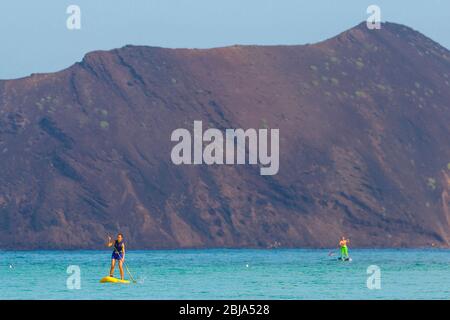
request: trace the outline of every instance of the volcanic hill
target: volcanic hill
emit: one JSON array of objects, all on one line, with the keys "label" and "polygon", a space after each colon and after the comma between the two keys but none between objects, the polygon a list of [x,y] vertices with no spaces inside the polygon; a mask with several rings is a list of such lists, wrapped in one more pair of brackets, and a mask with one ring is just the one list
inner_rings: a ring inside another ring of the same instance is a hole
[{"label": "volcanic hill", "polygon": [[[450,51],[417,32],[399,24],[384,23],[381,30],[368,30],[364,23],[329,40],[310,45],[286,46],[235,46],[211,49],[172,49],[138,46],[88,53],[82,61],[60,72],[34,75],[21,79],[0,81],[0,247],[10,249],[44,249],[101,248],[107,234],[124,233],[129,248],[254,247],[334,247],[341,234],[350,237],[354,247],[444,246],[450,243]],[[171,132],[179,127],[192,130],[193,120],[202,120],[204,128],[280,128],[280,170],[276,176],[262,176],[256,165],[174,165],[171,161]]]}]

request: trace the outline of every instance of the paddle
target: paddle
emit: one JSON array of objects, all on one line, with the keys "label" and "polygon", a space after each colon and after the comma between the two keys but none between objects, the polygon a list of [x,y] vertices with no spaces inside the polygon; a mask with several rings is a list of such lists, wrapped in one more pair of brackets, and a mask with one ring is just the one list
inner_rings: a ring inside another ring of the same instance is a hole
[{"label": "paddle", "polygon": [[123,262],[126,269],[132,281],[132,282],[136,284],[137,282],[133,277],[131,273],[128,268],[128,267],[125,262],[125,261]]}]

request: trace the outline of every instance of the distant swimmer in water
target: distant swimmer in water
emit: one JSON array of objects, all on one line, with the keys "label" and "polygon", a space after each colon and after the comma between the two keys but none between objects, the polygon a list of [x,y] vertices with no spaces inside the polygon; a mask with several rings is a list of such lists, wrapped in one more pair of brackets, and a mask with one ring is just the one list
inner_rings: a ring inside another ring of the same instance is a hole
[{"label": "distant swimmer in water", "polygon": [[114,272],[116,260],[118,261],[121,279],[122,280],[124,280],[124,276],[123,265],[125,257],[125,244],[123,238],[123,236],[120,232],[117,236],[117,239],[113,241],[111,237],[109,235],[107,245],[109,247],[114,247],[114,252],[113,250],[112,256],[110,272],[110,277],[114,277]]},{"label": "distant swimmer in water", "polygon": [[350,240],[345,238],[344,235],[339,242],[341,257],[342,260],[346,260],[349,259],[348,250],[347,244],[350,243]]}]

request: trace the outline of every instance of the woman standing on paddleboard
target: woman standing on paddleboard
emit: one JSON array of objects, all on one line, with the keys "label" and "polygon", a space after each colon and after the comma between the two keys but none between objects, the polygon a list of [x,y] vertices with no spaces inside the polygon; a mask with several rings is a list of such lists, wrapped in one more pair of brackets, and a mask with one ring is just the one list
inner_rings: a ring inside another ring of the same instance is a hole
[{"label": "woman standing on paddleboard", "polygon": [[124,280],[124,276],[123,265],[125,257],[125,244],[123,238],[123,234],[119,233],[116,240],[114,242],[110,236],[108,236],[108,241],[107,246],[110,247],[114,246],[114,250],[112,254],[111,266],[110,271],[110,277],[114,277],[114,272],[116,260],[118,261],[121,279],[122,280]]}]

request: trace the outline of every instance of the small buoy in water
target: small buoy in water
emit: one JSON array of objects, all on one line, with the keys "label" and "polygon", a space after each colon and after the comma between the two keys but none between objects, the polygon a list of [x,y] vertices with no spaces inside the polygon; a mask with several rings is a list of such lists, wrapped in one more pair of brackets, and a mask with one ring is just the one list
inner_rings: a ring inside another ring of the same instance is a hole
[{"label": "small buoy in water", "polygon": [[10,263],[9,268],[12,269],[13,269],[13,267]]},{"label": "small buoy in water", "polygon": [[247,269],[249,266],[247,263],[246,265]]}]

